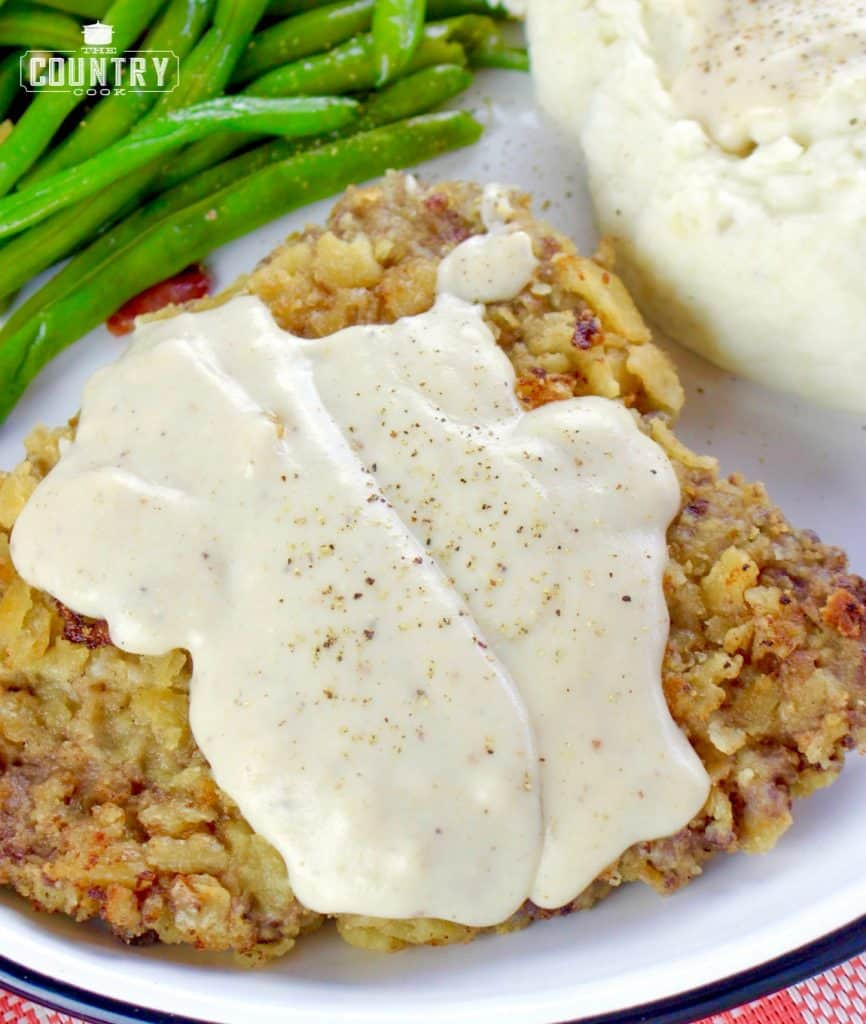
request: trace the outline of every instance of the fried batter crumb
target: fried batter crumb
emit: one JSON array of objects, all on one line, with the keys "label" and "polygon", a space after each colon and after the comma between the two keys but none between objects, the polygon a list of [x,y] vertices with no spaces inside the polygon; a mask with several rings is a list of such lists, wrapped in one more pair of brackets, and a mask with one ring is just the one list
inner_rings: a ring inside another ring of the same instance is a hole
[{"label": "fried batter crumb", "polygon": [[107,623],[101,619],[91,619],[75,612],[55,598],[55,604],[63,622],[63,637],[72,643],[83,644],[91,649],[106,646],[112,643]]},{"label": "fried batter crumb", "polygon": [[[667,894],[699,875],[715,853],[768,850],[791,824],[791,803],[834,780],[849,749],[866,747],[866,583],[848,572],[843,553],[790,526],[757,483],[718,475],[714,460],[690,452],[669,428],[684,396],[668,357],[653,344],[640,316],[614,273],[608,250],[598,263],[580,256],[569,240],[530,216],[528,197],[512,194],[513,218],[531,236],[538,264],[533,280],[515,299],[487,306],[487,322],[517,371],[517,394],[527,408],[585,393],[617,398],[640,414],[646,431],[665,448],[681,480],[682,506],[668,533],[670,559],[664,582],[671,623],[662,674],[667,703],[707,768],[713,785],[702,811],[676,835],[632,846],[569,906],[549,912],[529,903],[496,930],[513,930],[539,919],[586,908],[626,882],[640,880]],[[233,801],[218,788],[190,732],[188,717],[189,658],[180,650],[158,657],[128,655],[113,646],[104,623],[85,619],[19,579],[9,557],[10,528],[33,489],[58,458],[58,440],[75,429],[36,430],[27,441],[27,458],[0,481],[0,879],[43,910],[102,920],[126,943],[187,943],[203,950],[232,951],[249,965],[282,955],[323,920],[294,899],[280,855],[245,823]],[[458,182],[425,187],[399,174],[373,186],[350,189],[335,207],[325,228],[310,227],[276,250],[236,287],[258,293],[283,327],[316,338],[357,322],[387,322],[428,309],[434,298],[437,264],[457,243],[482,230],[479,186]],[[335,923],[343,939],[372,950],[470,941],[480,930],[429,919],[397,921],[341,914]]]}]

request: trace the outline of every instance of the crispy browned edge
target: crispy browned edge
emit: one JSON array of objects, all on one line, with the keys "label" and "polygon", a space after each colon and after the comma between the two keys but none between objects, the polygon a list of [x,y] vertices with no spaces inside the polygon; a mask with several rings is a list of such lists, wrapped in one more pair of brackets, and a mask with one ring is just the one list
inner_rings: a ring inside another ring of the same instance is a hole
[{"label": "crispy browned edge", "polygon": [[[669,893],[701,873],[703,863],[718,851],[766,851],[791,824],[791,801],[834,780],[847,750],[866,745],[866,583],[848,572],[842,553],[789,526],[759,484],[719,477],[713,460],[696,456],[677,442],[668,425],[682,403],[682,391],[669,360],[650,342],[649,333],[606,260],[582,259],[569,241],[529,215],[528,198],[513,194],[513,219],[530,232],[539,265],[533,281],[514,301],[488,306],[487,320],[517,370],[519,395],[527,408],[580,393],[619,397],[642,415],[642,425],[670,454],[682,484],[682,509],[669,529],[670,560],[665,585],[672,626],[662,673],[670,710],[699,753],[713,781],[704,809],[679,834],[633,846],[570,905],[553,914],[587,907],[624,882],[638,879]],[[189,664],[183,651],[152,659],[123,654],[111,646],[104,624],[86,620],[19,580],[8,556],[8,536],[16,515],[32,489],[57,458],[58,431],[38,430],[27,441],[27,460],[0,481],[0,795],[0,882],[13,886],[40,909],[104,920],[124,942],[185,942],[209,950],[233,950],[250,964],[278,956],[321,920],[293,899],[282,861],[269,844],[251,832],[230,799],[217,788],[190,734],[187,720]],[[271,254],[238,288],[259,293],[282,325],[300,335],[320,336],[352,323],[389,321],[430,307],[438,260],[457,243],[482,229],[478,187],[460,182],[427,187],[397,174],[372,187],[350,190],[333,210],[326,229],[311,227]],[[346,915],[337,921],[344,938],[369,948],[394,949],[409,943],[467,941],[478,930],[434,920],[392,921]],[[527,904],[502,928],[514,928],[551,913]]]}]

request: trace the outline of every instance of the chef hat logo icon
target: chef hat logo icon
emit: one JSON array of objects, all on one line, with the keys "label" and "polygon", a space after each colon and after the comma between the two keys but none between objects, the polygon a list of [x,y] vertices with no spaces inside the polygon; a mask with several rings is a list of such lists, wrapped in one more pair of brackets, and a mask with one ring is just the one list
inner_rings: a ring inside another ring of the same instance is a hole
[{"label": "chef hat logo icon", "polygon": [[114,27],[98,21],[81,26],[85,45],[94,46],[106,46],[111,45],[113,37]]}]

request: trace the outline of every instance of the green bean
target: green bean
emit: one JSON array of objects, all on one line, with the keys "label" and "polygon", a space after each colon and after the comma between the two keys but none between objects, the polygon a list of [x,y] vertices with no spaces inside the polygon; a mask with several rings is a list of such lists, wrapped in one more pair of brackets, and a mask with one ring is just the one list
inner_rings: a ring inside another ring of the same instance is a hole
[{"label": "green bean", "polygon": [[426,0],[375,0],[372,24],[373,54],[377,75],[375,85],[380,86],[398,76],[409,64],[422,38],[426,9]]},{"label": "green bean", "polygon": [[464,90],[471,84],[473,76],[462,66],[450,64],[438,64],[419,70],[392,83],[380,91],[371,94],[363,108],[359,126],[369,127],[382,125],[407,118],[433,109]]},{"label": "green bean", "polygon": [[[324,95],[367,90],[373,87],[375,76],[371,34],[365,34],[354,38],[326,53],[293,63],[268,73],[249,85],[245,92],[250,95],[281,96],[315,94]],[[165,186],[224,159],[244,146],[256,141],[254,137],[232,136],[216,136],[191,147],[177,157],[168,170],[163,172],[160,181]],[[409,66],[410,73],[435,64],[464,64],[466,59],[461,46],[447,39],[447,29],[430,27]]]},{"label": "green bean", "polygon": [[450,149],[472,143],[478,139],[482,127],[464,112],[447,112],[404,121],[309,150],[258,171],[213,195],[159,222],[133,246],[118,255],[108,268],[101,267],[77,288],[10,332],[7,324],[0,333],[0,421],[5,418],[33,378],[47,362],[137,292],[173,274],[218,247],[302,205],[335,194],[353,182],[366,180],[389,169],[410,166]]},{"label": "green bean", "polygon": [[42,5],[67,12],[82,18],[91,18],[102,19],[106,14],[110,5],[110,0],[40,0]]},{"label": "green bean", "polygon": [[[244,92],[251,95],[281,96],[315,94],[326,95],[365,90],[372,87],[375,75],[372,53],[371,35],[356,37],[328,53],[290,64],[251,83]],[[166,187],[220,161],[257,140],[253,136],[233,135],[213,137],[190,147],[174,160],[171,167],[161,173],[159,182],[160,187]],[[466,59],[461,47],[446,40],[446,29],[431,29],[416,52],[409,69],[410,73],[435,64],[464,64]]]},{"label": "green bean", "polygon": [[171,93],[164,94],[151,112],[152,117],[169,110],[176,110],[198,101],[219,95],[226,87],[238,61],[246,49],[252,34],[263,13],[267,0],[218,0],[213,25],[183,64],[183,71],[177,88]]},{"label": "green bean", "polygon": [[[290,141],[281,139],[267,143],[185,180],[157,196],[130,216],[105,232],[85,249],[77,254],[35,294],[13,313],[10,324],[27,318],[44,305],[78,286],[83,276],[113,258],[116,252],[134,242],[157,221],[181,208],[215,193],[254,171],[295,154],[301,146],[316,145],[318,140]],[[468,87],[472,77],[465,69],[454,65],[438,65],[420,71],[398,81],[370,98],[360,119],[349,127],[350,132],[370,129],[420,114],[437,106]],[[0,251],[0,279],[13,291],[58,259],[60,254],[52,249],[57,233],[50,230],[50,219],[14,239]]]},{"label": "green bean", "polygon": [[[427,0],[427,18],[431,20],[469,13],[488,15],[498,18],[507,18],[512,17],[505,7],[492,0]],[[285,17],[323,6],[323,0],[270,0],[267,9],[267,15],[271,17]]]},{"label": "green bean", "polygon": [[[144,89],[129,88],[122,92],[115,92],[98,103],[79,123],[74,130],[24,177],[21,184],[30,184],[94,156],[126,134],[132,127],[157,101],[156,72],[152,62],[147,64]],[[212,12],[214,0],[171,0],[163,15],[141,44],[141,50],[170,51],[179,58],[186,56],[198,40]]]},{"label": "green bean", "polygon": [[323,6],[323,0],[270,0],[267,7],[267,15],[274,17],[285,17],[290,16]]},{"label": "green bean", "polygon": [[230,96],[212,100],[190,107],[144,125],[97,156],[0,200],[0,238],[8,237],[60,210],[102,190],[116,180],[127,176],[166,153],[214,132],[227,129],[295,137],[318,134],[342,127],[357,116],[358,104],[351,99],[330,97],[262,100],[250,97]]},{"label": "green bean", "polygon": [[[370,90],[375,86],[377,72],[374,59],[371,33],[356,37],[326,53],[292,63],[264,75],[248,86],[247,93],[259,96],[326,95]],[[450,42],[448,28],[430,25],[425,28],[423,39],[407,69],[411,71],[436,63],[465,64],[465,53],[459,43]]]},{"label": "green bean", "polygon": [[327,50],[357,34],[369,30],[371,23],[374,0],[342,0],[311,11],[294,16],[259,32],[253,37],[232,78],[232,83],[243,83],[288,62]]},{"label": "green bean", "polygon": [[501,27],[491,17],[473,14],[465,14],[430,23],[429,29],[436,28],[445,34],[449,39],[459,42],[470,55],[479,47],[496,47],[504,45]]},{"label": "green bean", "polygon": [[16,50],[6,56],[0,63],[0,122],[6,117],[21,89],[20,80],[20,61],[23,51]]},{"label": "green bean", "polygon": [[52,50],[76,50],[81,44],[81,29],[79,24],[74,18],[59,12],[31,7],[29,8],[17,8],[0,12],[0,45]]},{"label": "green bean", "polygon": [[509,12],[502,5],[486,0],[428,0],[427,7],[428,7],[427,16],[430,20],[439,19],[466,14],[479,14],[501,19],[510,17]]},{"label": "green bean", "polygon": [[478,68],[485,67],[528,72],[530,68],[529,54],[526,49],[517,47],[482,45],[471,50],[470,59],[471,66]]},{"label": "green bean", "polygon": [[[151,174],[139,172],[117,188],[95,195],[87,202],[57,213],[10,240],[0,248],[0,299],[14,292],[35,276],[95,237],[102,228],[123,216],[128,207],[134,207],[140,200]],[[53,277],[45,287],[49,287],[54,281]]]},{"label": "green bean", "polygon": [[262,76],[250,85],[246,90],[249,94],[266,96],[304,94],[308,89],[314,94],[335,94],[347,91],[361,91],[373,86],[372,43],[368,34],[353,38],[329,52],[288,64]]},{"label": "green bean", "polygon": [[[107,190],[50,217],[0,248],[0,296],[7,294],[20,284],[20,267],[38,265],[44,269],[94,238],[98,232],[115,222],[129,206],[140,202],[160,169],[161,160],[130,175]],[[182,63],[181,79],[191,85],[184,93],[187,103],[196,103],[222,91],[233,69],[233,64],[247,43],[259,16],[263,0],[218,0],[214,24]],[[178,100],[178,90],[164,95],[141,123],[173,109]],[[212,75],[201,74],[187,75],[188,68],[199,73],[215,56]]]},{"label": "green bean", "polygon": [[458,41],[465,47],[469,56],[470,65],[474,67],[493,67],[525,71],[529,71],[529,59],[526,49],[508,45],[501,26],[489,16],[468,13],[444,19],[433,24],[440,26],[448,32],[449,37]]},{"label": "green bean", "polygon": [[[57,131],[68,116],[85,98],[72,92],[45,91],[37,95],[15,126],[11,134],[0,148],[0,196],[4,195],[35,162],[48,146]],[[115,0],[106,16],[114,29],[114,44],[119,51],[129,48],[162,4],[164,0]],[[76,26],[76,46],[80,36]]]}]

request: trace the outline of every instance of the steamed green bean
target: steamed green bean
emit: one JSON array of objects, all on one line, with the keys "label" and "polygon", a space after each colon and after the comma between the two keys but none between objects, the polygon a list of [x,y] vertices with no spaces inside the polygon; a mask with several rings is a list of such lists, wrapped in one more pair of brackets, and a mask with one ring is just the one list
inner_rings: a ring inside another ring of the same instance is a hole
[{"label": "steamed green bean", "polygon": [[125,139],[111,146],[101,154],[65,171],[60,172],[0,200],[0,238],[7,237],[94,193],[148,165],[156,158],[206,135],[223,130],[249,131],[295,137],[317,134],[341,127],[357,116],[357,103],[351,99],[331,97],[264,100],[250,97],[221,97],[177,112],[143,125]]},{"label": "steamed green bean", "polygon": [[175,273],[217,247],[297,207],[338,192],[351,183],[374,177],[388,169],[410,166],[446,150],[475,142],[482,128],[464,112],[451,112],[412,119],[340,140],[265,167],[217,193],[159,222],[137,242],[73,291],[40,310],[35,316],[11,330],[0,330],[0,420],[4,419],[41,368],[64,348],[102,320],[138,291]]}]

